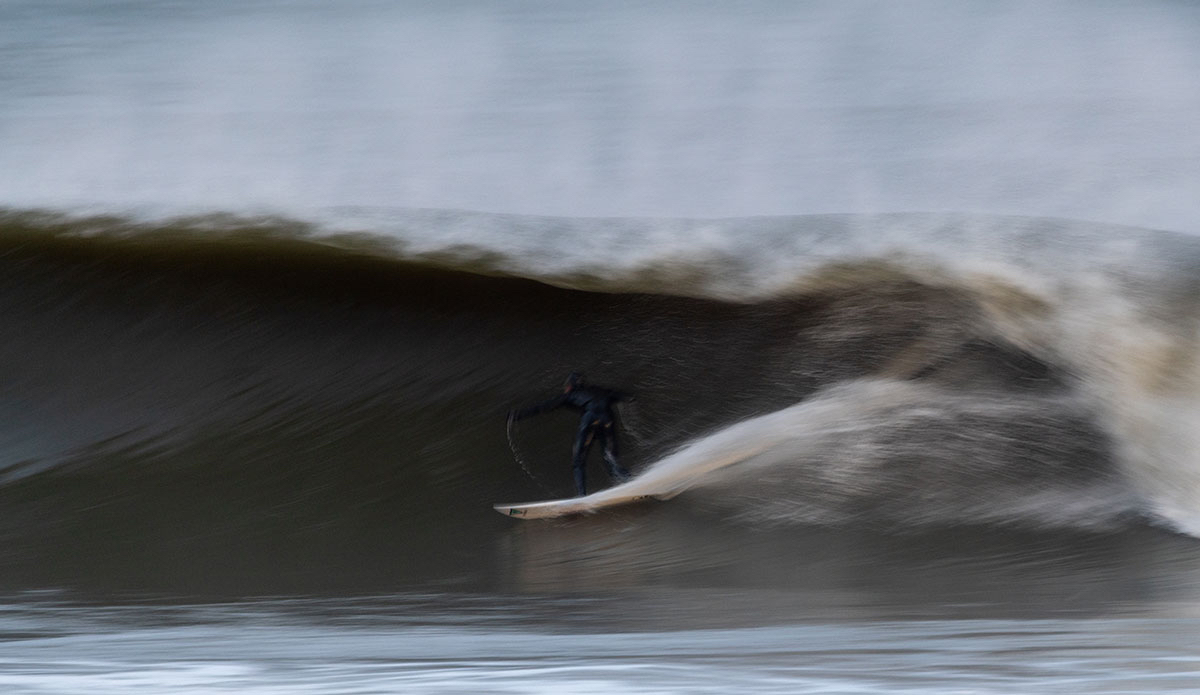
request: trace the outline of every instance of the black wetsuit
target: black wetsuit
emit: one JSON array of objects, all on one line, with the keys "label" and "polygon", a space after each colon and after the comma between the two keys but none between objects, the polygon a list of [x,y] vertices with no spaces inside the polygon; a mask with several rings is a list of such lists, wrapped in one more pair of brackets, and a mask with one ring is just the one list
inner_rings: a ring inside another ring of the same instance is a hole
[{"label": "black wetsuit", "polygon": [[513,413],[513,419],[519,419],[562,407],[567,407],[581,412],[582,416],[573,449],[574,476],[577,493],[581,496],[586,495],[586,459],[591,446],[596,441],[601,441],[604,460],[609,476],[620,483],[630,478],[629,472],[619,464],[616,423],[613,406],[616,402],[630,399],[627,395],[607,389],[581,384],[556,397]]}]

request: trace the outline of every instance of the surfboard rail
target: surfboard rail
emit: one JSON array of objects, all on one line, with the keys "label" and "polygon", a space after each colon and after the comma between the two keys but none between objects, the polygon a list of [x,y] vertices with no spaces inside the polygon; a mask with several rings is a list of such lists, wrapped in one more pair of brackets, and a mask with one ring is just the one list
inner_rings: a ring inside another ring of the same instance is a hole
[{"label": "surfboard rail", "polygon": [[664,500],[669,499],[678,493],[652,494],[630,494],[613,496],[606,491],[582,497],[524,503],[496,504],[492,507],[498,512],[506,516],[523,519],[536,519],[555,518],[573,515],[594,513],[609,508],[653,500]]}]

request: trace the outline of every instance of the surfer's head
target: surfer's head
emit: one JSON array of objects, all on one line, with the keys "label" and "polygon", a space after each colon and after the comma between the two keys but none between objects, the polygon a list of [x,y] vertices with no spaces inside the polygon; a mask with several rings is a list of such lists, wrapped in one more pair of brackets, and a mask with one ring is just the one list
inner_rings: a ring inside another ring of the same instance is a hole
[{"label": "surfer's head", "polygon": [[574,371],[569,374],[564,383],[564,392],[569,392],[583,383],[583,374],[577,371]]}]

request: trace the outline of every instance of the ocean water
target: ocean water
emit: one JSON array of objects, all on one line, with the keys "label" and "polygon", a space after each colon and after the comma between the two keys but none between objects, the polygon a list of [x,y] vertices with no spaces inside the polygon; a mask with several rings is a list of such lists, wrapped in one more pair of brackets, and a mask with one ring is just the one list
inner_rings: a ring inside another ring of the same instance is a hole
[{"label": "ocean water", "polygon": [[[0,546],[0,688],[7,693],[442,693],[469,692],[804,693],[1186,693],[1200,691],[1200,536],[1199,191],[1200,8],[1190,3],[776,2],[696,3],[143,2],[0,2]],[[506,429],[505,413],[554,394],[570,370],[638,397],[620,408],[622,455],[641,491],[678,493],[670,500],[544,523],[503,518],[491,504],[569,496],[572,416],[553,412]]]}]

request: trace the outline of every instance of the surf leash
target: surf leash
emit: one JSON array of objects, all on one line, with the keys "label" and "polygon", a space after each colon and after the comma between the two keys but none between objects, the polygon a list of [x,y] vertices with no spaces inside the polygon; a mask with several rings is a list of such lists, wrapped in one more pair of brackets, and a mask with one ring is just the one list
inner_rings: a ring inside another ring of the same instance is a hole
[{"label": "surf leash", "polygon": [[509,445],[515,460],[528,477],[549,497],[554,497],[555,493],[536,476],[534,474],[521,454],[514,440],[514,434],[516,418],[509,418],[507,424],[507,436]]}]

